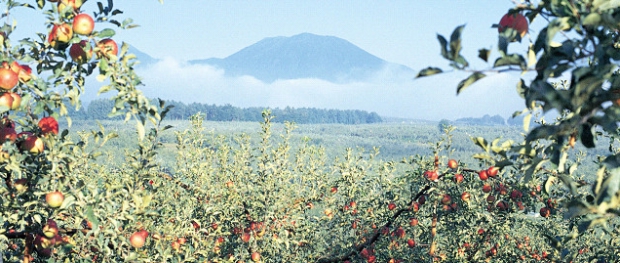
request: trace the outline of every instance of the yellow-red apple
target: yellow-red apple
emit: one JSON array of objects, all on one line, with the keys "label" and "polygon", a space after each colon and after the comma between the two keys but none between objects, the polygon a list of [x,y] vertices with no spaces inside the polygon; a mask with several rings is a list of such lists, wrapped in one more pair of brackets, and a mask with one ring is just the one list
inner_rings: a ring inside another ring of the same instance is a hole
[{"label": "yellow-red apple", "polygon": [[73,24],[73,31],[75,34],[84,35],[89,35],[93,32],[95,24],[94,20],[90,15],[85,13],[81,13],[74,17]]},{"label": "yellow-red apple", "polygon": [[53,208],[57,208],[61,206],[64,201],[64,195],[59,191],[54,191],[54,192],[47,193],[45,198],[48,205]]},{"label": "yellow-red apple", "polygon": [[0,69],[0,88],[4,89],[5,90],[10,90],[14,88],[18,83],[19,79],[18,74],[7,67],[3,67],[1,68]]},{"label": "yellow-red apple", "polygon": [[118,46],[116,42],[113,40],[108,38],[102,40],[98,42],[98,46],[99,50],[97,53],[97,57],[99,58],[104,57],[109,58],[112,56],[117,56],[118,54]]},{"label": "yellow-red apple", "polygon": [[68,42],[73,38],[73,32],[72,27],[67,24],[63,23],[64,24],[57,24],[53,26],[48,36],[48,42],[53,48],[58,50],[67,48]]}]

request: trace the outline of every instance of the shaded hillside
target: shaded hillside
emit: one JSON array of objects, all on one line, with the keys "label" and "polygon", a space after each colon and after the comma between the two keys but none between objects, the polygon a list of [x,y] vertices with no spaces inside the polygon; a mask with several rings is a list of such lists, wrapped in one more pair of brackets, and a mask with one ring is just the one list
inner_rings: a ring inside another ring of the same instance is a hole
[{"label": "shaded hillside", "polygon": [[384,70],[410,73],[414,71],[405,66],[387,62],[365,51],[344,39],[332,36],[321,36],[308,33],[304,33],[290,37],[276,37],[266,38],[223,59],[213,58],[202,60],[194,60],[189,62],[196,64],[209,64],[225,70],[226,74],[230,76],[237,76],[248,75],[268,83],[281,79],[289,79],[312,78],[321,79],[336,83],[363,81]]}]

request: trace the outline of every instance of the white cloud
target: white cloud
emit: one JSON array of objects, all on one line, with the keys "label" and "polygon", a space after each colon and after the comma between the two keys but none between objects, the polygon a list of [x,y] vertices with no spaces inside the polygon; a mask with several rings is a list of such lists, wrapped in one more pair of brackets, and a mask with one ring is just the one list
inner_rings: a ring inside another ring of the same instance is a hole
[{"label": "white cloud", "polygon": [[224,71],[208,65],[193,65],[167,58],[147,68],[139,69],[138,73],[142,76],[146,85],[143,89],[147,96],[180,101],[187,103],[196,102],[221,105],[226,104],[242,107],[306,107],[367,110],[376,112],[383,116],[438,120],[444,118],[452,120],[464,117],[477,117],[487,114],[498,114],[507,119],[514,111],[523,109],[525,105],[516,92],[515,86],[519,77],[507,74],[497,74],[483,79],[456,96],[456,87],[459,81],[468,75],[460,73],[450,73],[413,80],[412,76],[397,74],[387,69],[372,77],[370,81],[362,83],[337,84],[317,79],[280,80],[273,83],[264,83],[250,76],[232,78],[225,76]]}]

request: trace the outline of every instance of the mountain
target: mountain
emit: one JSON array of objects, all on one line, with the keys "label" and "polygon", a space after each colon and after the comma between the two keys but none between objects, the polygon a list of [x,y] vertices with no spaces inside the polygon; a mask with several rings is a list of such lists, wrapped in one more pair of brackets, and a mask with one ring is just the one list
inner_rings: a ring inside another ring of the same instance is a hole
[{"label": "mountain", "polygon": [[128,53],[131,53],[136,55],[137,59],[141,63],[137,66],[140,67],[144,67],[142,66],[152,65],[158,62],[160,60],[155,58],[154,58],[149,55],[148,54],[141,51],[133,46],[129,46]]},{"label": "mountain", "polygon": [[335,83],[347,83],[367,80],[377,74],[394,74],[402,72],[412,74],[413,70],[405,66],[388,62],[371,54],[343,39],[332,36],[323,36],[307,33],[304,33],[289,37],[276,37],[266,38],[235,53],[223,59],[215,58],[188,61],[192,64],[207,64],[223,69],[228,76],[238,76],[249,75],[269,84],[280,79],[290,79],[313,78],[325,80]]}]

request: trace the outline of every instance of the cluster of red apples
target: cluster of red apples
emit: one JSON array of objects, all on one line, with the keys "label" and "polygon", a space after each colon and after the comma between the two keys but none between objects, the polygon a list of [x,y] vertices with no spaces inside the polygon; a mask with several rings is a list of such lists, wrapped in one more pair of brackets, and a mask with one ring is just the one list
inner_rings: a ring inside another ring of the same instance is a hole
[{"label": "cluster of red apples", "polygon": [[[115,41],[108,38],[97,41],[93,39],[92,35],[95,25],[95,20],[88,14],[79,12],[79,8],[82,6],[83,0],[47,0],[50,2],[58,2],[58,10],[61,12],[68,8],[72,8],[74,14],[72,24],[65,22],[54,24],[48,36],[48,42],[53,49],[60,50],[64,50],[72,43],[69,49],[69,54],[74,62],[81,64],[88,63],[92,58],[94,51],[99,59],[103,57],[110,58],[114,57],[118,55],[118,47]],[[74,40],[74,34],[87,37],[86,39]]]}]

